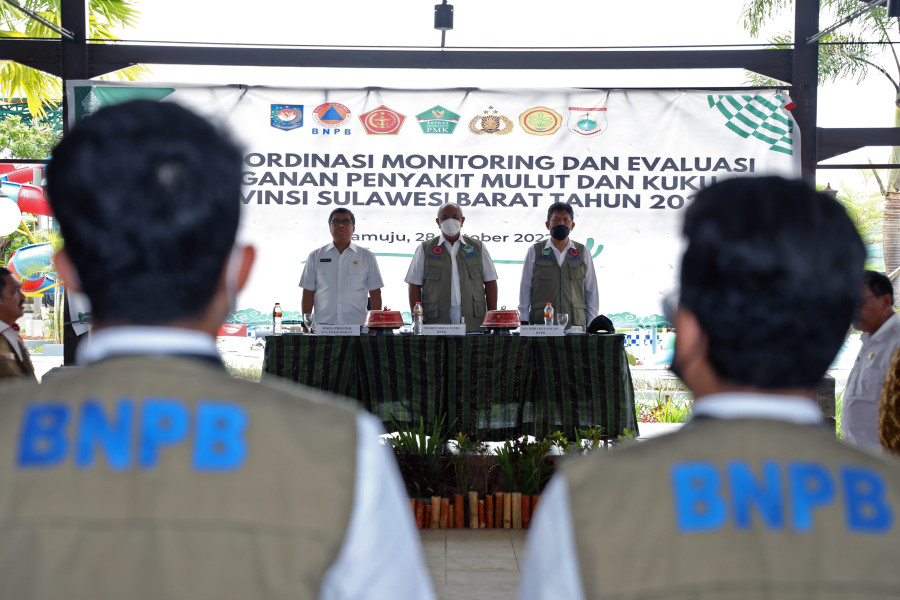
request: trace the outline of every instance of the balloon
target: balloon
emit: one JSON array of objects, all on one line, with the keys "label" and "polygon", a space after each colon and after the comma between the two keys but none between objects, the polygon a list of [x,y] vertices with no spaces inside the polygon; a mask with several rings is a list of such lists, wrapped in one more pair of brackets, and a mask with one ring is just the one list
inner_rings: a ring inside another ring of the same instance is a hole
[{"label": "balloon", "polygon": [[21,211],[15,202],[7,198],[0,198],[0,236],[5,236],[10,234],[18,228],[21,222]]}]

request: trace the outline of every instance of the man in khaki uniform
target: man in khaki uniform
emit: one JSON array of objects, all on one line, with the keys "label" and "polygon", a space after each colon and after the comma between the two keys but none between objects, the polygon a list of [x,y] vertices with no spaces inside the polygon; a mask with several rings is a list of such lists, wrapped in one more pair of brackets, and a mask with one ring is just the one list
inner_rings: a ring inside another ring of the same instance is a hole
[{"label": "man in khaki uniform", "polygon": [[422,243],[417,247],[405,280],[409,285],[410,310],[414,309],[416,302],[422,302],[425,324],[459,324],[464,320],[467,331],[479,331],[487,310],[497,310],[497,274],[487,249],[480,240],[461,235],[460,231],[465,221],[462,210],[457,204],[444,204],[439,210],[436,222],[443,234]]},{"label": "man in khaki uniform", "polygon": [[21,284],[8,269],[0,267],[0,379],[21,378],[36,380],[34,368],[27,350],[19,334],[19,326],[15,323],[24,313],[25,297],[21,290]]},{"label": "man in khaki uniform", "polygon": [[21,384],[0,389],[0,558],[0,597],[24,599],[196,599],[301,598],[305,599],[434,598],[394,459],[378,439],[380,423],[335,398],[300,387],[278,387],[231,379],[216,353],[214,336],[248,277],[254,256],[253,248],[233,245],[239,222],[241,154],[233,142],[200,117],[172,103],[138,101],[107,108],[81,121],[54,151],[48,174],[49,197],[66,243],[55,262],[69,289],[82,289],[91,300],[94,322],[92,337],[77,350],[81,368],[37,386]]},{"label": "man in khaki uniform", "polygon": [[678,330],[672,368],[695,394],[694,415],[681,431],[610,453],[571,460],[547,487],[529,535],[519,597],[523,599],[670,598],[699,599],[900,598],[897,552],[900,542],[900,464],[839,442],[826,427],[812,393],[841,346],[857,303],[866,250],[841,205],[800,182],[770,177],[728,180],[701,191],[685,213],[684,232],[687,243],[681,269],[679,297],[669,311]]}]

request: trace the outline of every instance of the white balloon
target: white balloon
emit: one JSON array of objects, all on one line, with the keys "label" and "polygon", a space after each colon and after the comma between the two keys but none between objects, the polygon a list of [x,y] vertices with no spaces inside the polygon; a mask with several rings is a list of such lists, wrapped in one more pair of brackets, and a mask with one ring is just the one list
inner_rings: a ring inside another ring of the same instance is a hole
[{"label": "white balloon", "polygon": [[15,202],[7,198],[0,198],[0,236],[5,236],[10,234],[18,228],[21,222],[22,217],[20,209]]}]

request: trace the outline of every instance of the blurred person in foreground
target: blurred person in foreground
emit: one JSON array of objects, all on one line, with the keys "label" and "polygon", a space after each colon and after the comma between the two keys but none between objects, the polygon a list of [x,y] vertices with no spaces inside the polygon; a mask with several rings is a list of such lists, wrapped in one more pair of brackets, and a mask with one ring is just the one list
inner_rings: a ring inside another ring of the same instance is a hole
[{"label": "blurred person in foreground", "polygon": [[80,122],[55,149],[48,173],[49,198],[66,243],[55,262],[68,288],[83,290],[91,300],[94,319],[93,336],[77,350],[81,368],[39,386],[13,385],[0,391],[0,456],[6,468],[0,470],[0,598],[243,599],[265,597],[322,599],[434,597],[399,476],[389,449],[379,446],[380,425],[374,418],[307,388],[279,387],[231,379],[216,352],[214,337],[250,272],[255,250],[234,243],[239,221],[241,154],[233,142],[202,118],[173,103],[138,101],[106,108]]},{"label": "blurred person in foreground", "polygon": [[519,598],[686,598],[696,599],[729,598],[897,598],[900,590],[896,551],[899,544],[900,465],[838,441],[833,430],[827,430],[813,393],[842,344],[862,287],[865,249],[844,209],[834,200],[797,181],[768,177],[727,180],[701,191],[686,212],[683,230],[687,242],[680,273],[680,296],[670,306],[677,333],[672,369],[695,394],[694,415],[682,430],[611,453],[570,460],[548,485],[529,534]]}]

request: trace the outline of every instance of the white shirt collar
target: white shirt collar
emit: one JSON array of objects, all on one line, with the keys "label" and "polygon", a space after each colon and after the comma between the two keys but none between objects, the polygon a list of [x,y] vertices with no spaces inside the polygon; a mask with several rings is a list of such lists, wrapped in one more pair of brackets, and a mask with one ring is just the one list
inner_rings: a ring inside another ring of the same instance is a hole
[{"label": "white shirt collar", "polygon": [[12,325],[8,324],[0,319],[0,333],[4,332],[12,327]]},{"label": "white shirt collar", "polygon": [[709,395],[695,401],[692,412],[695,417],[702,416],[723,419],[752,419],[756,418],[780,420],[802,425],[820,424],[824,421],[820,408],[811,398],[769,394],[739,393],[723,393]]},{"label": "white shirt collar", "polygon": [[461,232],[455,243],[451,243],[449,240],[448,241],[442,233],[439,237],[439,245],[444,245],[442,244],[447,243],[451,248],[463,241],[463,237]]},{"label": "white shirt collar", "polygon": [[552,243],[552,237],[548,237],[545,243],[545,248],[550,248],[557,252],[564,252],[570,248],[575,246],[574,245],[571,237],[567,238],[567,244],[565,248],[561,251],[556,249],[556,248]]},{"label": "white shirt collar", "polygon": [[[352,252],[357,252],[358,248],[356,244],[352,242],[348,245],[348,249],[354,251]],[[334,242],[330,242],[326,247],[326,251],[332,250],[332,249],[336,250],[336,248],[334,244]]]},{"label": "white shirt collar", "polygon": [[870,339],[873,341],[877,341],[889,334],[889,333],[899,322],[900,317],[896,314],[892,314],[872,335],[865,333],[861,334],[861,339]]},{"label": "white shirt collar", "polygon": [[158,355],[185,354],[217,356],[215,340],[212,336],[198,331],[179,328],[143,326],[122,326],[102,329],[94,333],[78,347],[76,360],[77,364],[87,364],[118,355],[151,354]]}]

